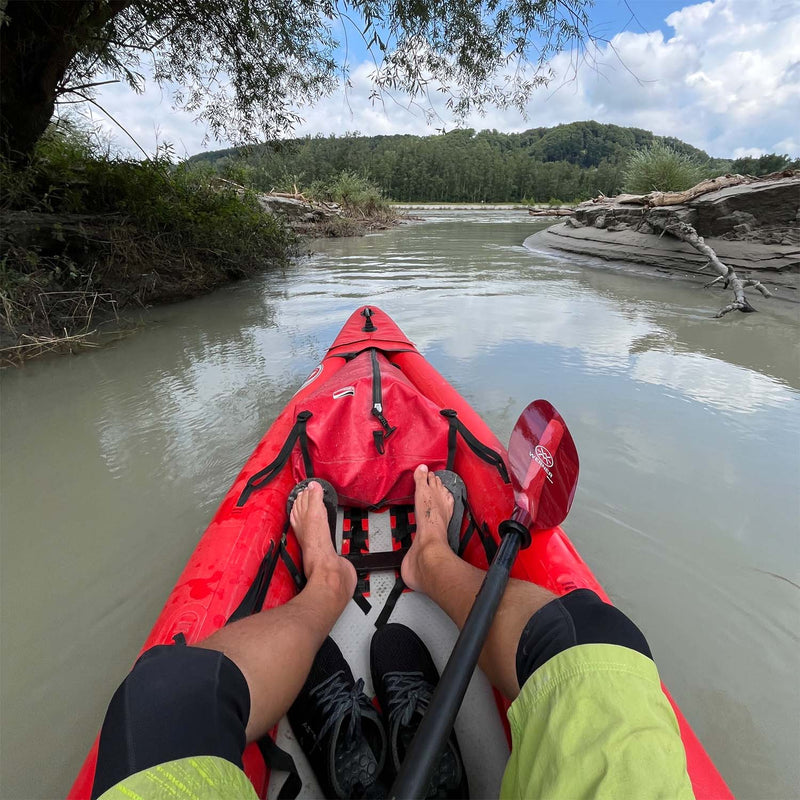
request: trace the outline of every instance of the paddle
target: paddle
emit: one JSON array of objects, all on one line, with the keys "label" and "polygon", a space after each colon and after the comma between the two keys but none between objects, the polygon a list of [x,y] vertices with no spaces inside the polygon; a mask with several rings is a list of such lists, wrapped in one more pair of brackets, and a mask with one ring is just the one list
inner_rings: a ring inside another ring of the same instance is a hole
[{"label": "paddle", "polygon": [[564,420],[548,401],[536,400],[524,410],[512,432],[508,449],[510,473],[515,499],[515,506],[511,519],[503,521],[498,528],[502,540],[434,693],[430,704],[410,747],[389,795],[394,800],[417,800],[426,796],[431,775],[445,746],[492,622],[508,581],[510,571],[520,547],[526,548],[531,542],[530,532],[555,527],[565,519],[575,493],[579,468],[578,454]]}]

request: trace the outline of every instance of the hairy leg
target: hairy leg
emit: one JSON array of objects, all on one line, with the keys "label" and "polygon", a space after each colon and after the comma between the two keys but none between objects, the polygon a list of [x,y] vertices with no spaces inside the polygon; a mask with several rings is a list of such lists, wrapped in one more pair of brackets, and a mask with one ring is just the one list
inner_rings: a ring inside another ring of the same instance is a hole
[{"label": "hairy leg", "polygon": [[[453,508],[452,496],[439,479],[422,464],[415,472],[415,512],[417,531],[413,544],[402,564],[401,573],[406,584],[411,588],[426,594],[447,613],[460,629],[464,624],[485,576],[485,572],[465,562],[450,549],[447,540],[447,527]],[[511,579],[507,586],[480,657],[479,664],[489,679],[509,700],[513,700],[520,691],[516,673],[516,653],[522,631],[532,615],[556,596],[533,583]]]},{"label": "hairy leg", "polygon": [[291,522],[303,554],[303,567],[308,582],[302,592],[284,605],[264,611],[225,627],[198,643],[198,647],[221,651],[236,663],[246,679],[250,693],[251,707],[246,732],[248,742],[259,738],[274,726],[287,711],[302,687],[317,652],[351,597],[356,586],[356,574],[352,564],[337,555],[332,545],[321,485],[312,482],[297,498],[292,509]]}]

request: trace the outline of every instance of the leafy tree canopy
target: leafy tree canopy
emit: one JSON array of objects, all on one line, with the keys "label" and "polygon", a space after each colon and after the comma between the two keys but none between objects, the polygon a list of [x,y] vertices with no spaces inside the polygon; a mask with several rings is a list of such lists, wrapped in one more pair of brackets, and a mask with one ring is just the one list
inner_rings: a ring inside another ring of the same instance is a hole
[{"label": "leafy tree canopy", "polygon": [[487,130],[457,129],[443,135],[421,137],[409,135],[379,136],[319,136],[277,141],[249,148],[234,148],[198,154],[189,161],[193,163],[209,163],[224,176],[262,191],[276,189],[292,191],[294,186],[307,187],[319,181],[329,182],[342,172],[359,173],[380,187],[391,198],[398,201],[469,202],[571,201],[592,198],[600,192],[610,196],[621,191],[624,168],[632,152],[649,145],[668,142],[672,151],[696,160],[705,176],[729,171],[730,160],[710,159],[706,153],[676,139],[664,140],[645,130],[587,121],[508,134]]},{"label": "leafy tree canopy", "polygon": [[422,100],[431,89],[445,91],[450,109],[458,115],[487,104],[523,106],[532,89],[549,78],[547,63],[557,51],[589,41],[586,11],[590,0],[277,0],[10,0],[0,15],[0,54],[3,80],[0,113],[2,143],[6,153],[27,154],[46,128],[56,102],[88,98],[100,77],[124,80],[135,90],[142,90],[144,65],[149,65],[158,83],[173,82],[181,87],[175,102],[208,122],[214,134],[238,141],[282,133],[296,121],[294,105],[312,102],[346,75],[337,34],[343,25],[357,31],[375,62],[373,80],[376,92],[398,90]]}]

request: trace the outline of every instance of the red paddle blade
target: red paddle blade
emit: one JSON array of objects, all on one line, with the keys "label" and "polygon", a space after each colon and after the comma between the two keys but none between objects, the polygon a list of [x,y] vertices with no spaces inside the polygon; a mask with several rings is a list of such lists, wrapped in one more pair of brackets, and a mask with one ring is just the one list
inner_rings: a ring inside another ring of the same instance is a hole
[{"label": "red paddle blade", "polygon": [[536,400],[523,411],[512,432],[508,449],[510,472],[517,505],[532,518],[530,530],[544,530],[557,526],[566,518],[576,490],[579,467],[578,453],[571,435],[562,417],[548,401]]}]

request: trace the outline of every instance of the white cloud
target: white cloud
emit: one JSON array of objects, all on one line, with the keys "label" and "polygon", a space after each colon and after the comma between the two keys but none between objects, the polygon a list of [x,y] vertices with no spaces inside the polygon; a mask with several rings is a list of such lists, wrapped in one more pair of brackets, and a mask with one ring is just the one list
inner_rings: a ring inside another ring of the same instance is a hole
[{"label": "white cloud", "polygon": [[[570,53],[558,56],[552,64],[558,77],[552,86],[538,90],[529,104],[527,121],[514,110],[489,110],[466,121],[470,127],[510,131],[587,119],[646,128],[660,135],[675,136],[721,157],[777,151],[800,156],[800,112],[800,0],[712,0],[686,7],[669,15],[665,21],[675,32],[667,39],[660,31],[618,34],[596,52],[597,68],[584,62],[572,80]],[[455,123],[445,109],[443,96],[435,95],[432,101],[441,118],[429,123],[421,109],[402,97],[385,97],[382,104],[370,101],[369,75],[374,65],[365,63],[352,69],[350,90],[338,92],[301,111],[305,119],[295,133],[342,133],[356,130],[368,135],[395,133],[431,134],[441,127],[453,128]],[[204,127],[194,123],[189,115],[169,110],[169,98],[162,98],[160,89],[150,86],[143,96],[133,96],[126,87],[114,86],[104,90],[100,101],[151,151],[154,146],[154,126],[160,127],[161,138],[175,142],[179,153],[203,150]]]}]

